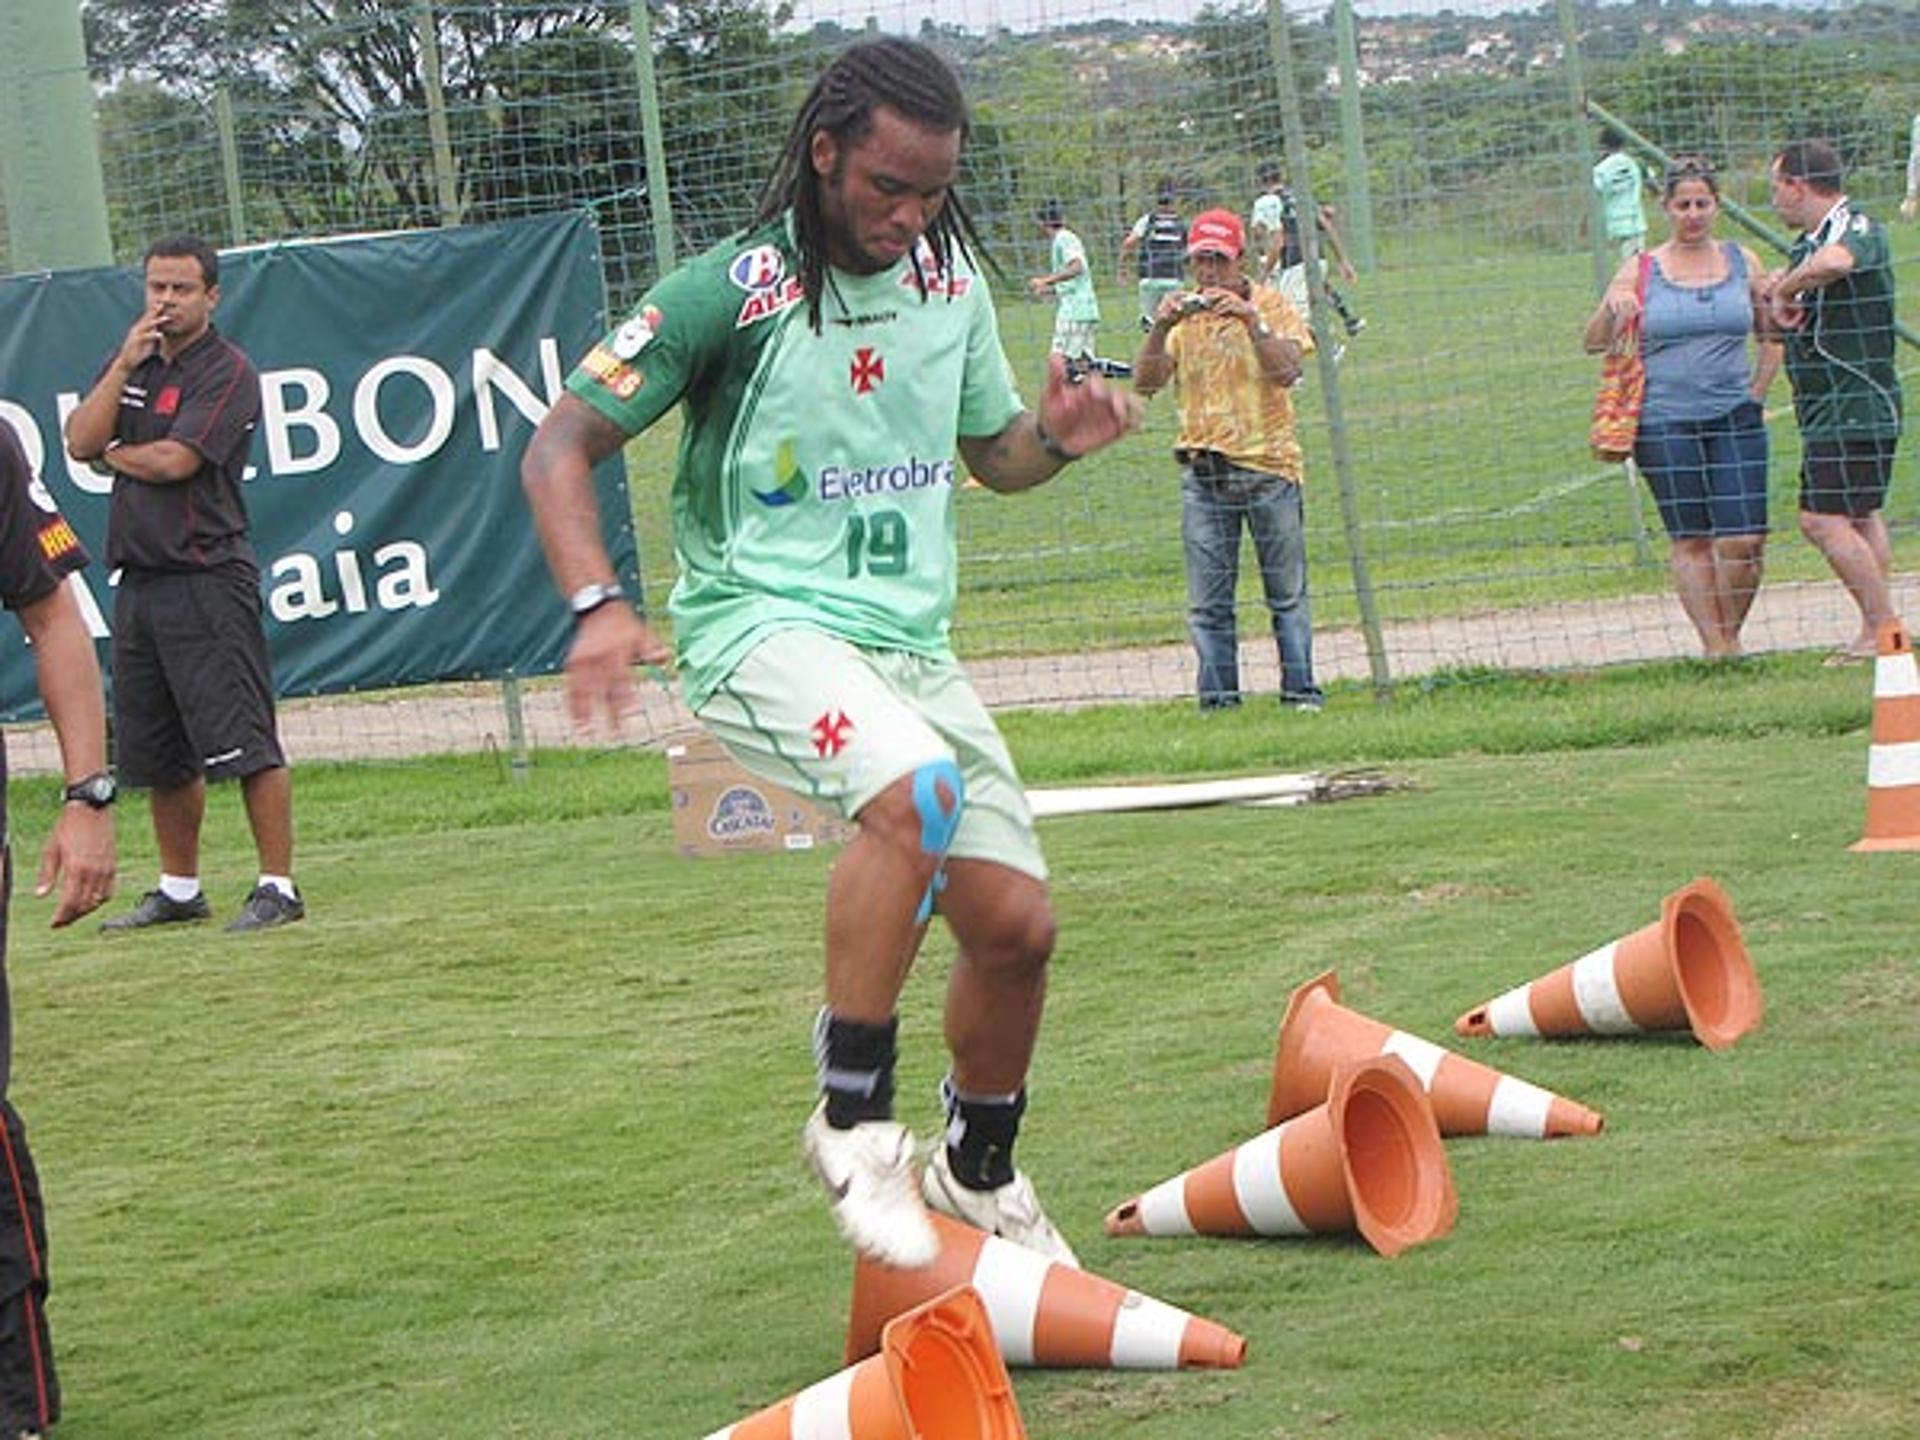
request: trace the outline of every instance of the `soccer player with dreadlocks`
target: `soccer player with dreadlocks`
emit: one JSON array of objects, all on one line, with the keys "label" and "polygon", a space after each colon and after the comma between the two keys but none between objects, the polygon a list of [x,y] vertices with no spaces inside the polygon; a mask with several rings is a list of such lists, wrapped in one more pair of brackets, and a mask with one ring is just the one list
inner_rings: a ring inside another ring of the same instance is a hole
[{"label": "soccer player with dreadlocks", "polygon": [[[661,280],[577,368],[528,448],[521,471],[550,567],[578,622],[565,680],[574,723],[587,728],[633,708],[633,664],[666,662],[670,649],[620,593],[602,540],[590,469],[679,403],[686,423],[671,497],[679,575],[669,605],[686,699],[746,768],[834,806],[860,824],[828,881],[825,998],[813,1034],[823,1099],[802,1130],[803,1150],[828,1191],[839,1228],[860,1251],[899,1267],[930,1264],[939,1249],[926,1204],[1066,1262],[1073,1255],[1012,1160],[1056,930],[1030,811],[1005,745],[954,656],[947,634],[956,591],[954,450],[989,489],[1011,492],[1035,486],[1138,425],[1137,402],[1095,377],[1074,381],[1055,354],[1036,409],[1023,408],[1000,344],[978,236],[954,187],[970,119],[947,64],[921,44],[886,38],[853,46],[833,61],[807,94],[750,227]],[[958,946],[946,998],[945,1142],[919,1174],[911,1133],[892,1118],[897,1000],[932,913],[943,916]]]}]

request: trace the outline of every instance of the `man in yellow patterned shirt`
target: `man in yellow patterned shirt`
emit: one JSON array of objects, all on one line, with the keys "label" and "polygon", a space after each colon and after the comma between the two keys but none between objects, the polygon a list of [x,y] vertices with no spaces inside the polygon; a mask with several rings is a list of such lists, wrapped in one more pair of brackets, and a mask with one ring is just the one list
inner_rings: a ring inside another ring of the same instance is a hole
[{"label": "man in yellow patterned shirt", "polygon": [[1135,389],[1149,398],[1172,381],[1180,417],[1175,456],[1182,468],[1182,535],[1186,566],[1189,628],[1198,658],[1197,698],[1203,711],[1241,703],[1235,604],[1242,526],[1252,534],[1281,664],[1281,702],[1292,708],[1317,712],[1324,700],[1312,672],[1312,627],[1307,581],[1302,484],[1304,469],[1290,393],[1315,342],[1304,319],[1278,290],[1251,282],[1244,273],[1245,232],[1237,214],[1215,209],[1197,216],[1189,229],[1188,258],[1193,288],[1162,299],[1134,366]]}]

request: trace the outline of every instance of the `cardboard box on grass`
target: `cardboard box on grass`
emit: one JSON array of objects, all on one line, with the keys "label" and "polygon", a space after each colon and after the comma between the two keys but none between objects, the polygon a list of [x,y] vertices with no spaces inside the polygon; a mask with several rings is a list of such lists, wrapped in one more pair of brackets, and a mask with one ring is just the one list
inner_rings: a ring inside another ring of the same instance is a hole
[{"label": "cardboard box on grass", "polygon": [[675,847],[682,855],[704,857],[744,852],[807,850],[819,845],[842,844],[854,835],[858,826],[823,806],[755,776],[739,765],[708,732],[692,729],[669,738],[666,750]]}]

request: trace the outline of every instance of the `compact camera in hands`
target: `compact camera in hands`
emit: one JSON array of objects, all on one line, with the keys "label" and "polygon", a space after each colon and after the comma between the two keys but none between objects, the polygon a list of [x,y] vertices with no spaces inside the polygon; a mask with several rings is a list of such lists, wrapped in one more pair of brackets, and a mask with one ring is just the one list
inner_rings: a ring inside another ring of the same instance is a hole
[{"label": "compact camera in hands", "polygon": [[1183,317],[1212,308],[1213,302],[1211,298],[1202,292],[1184,292],[1176,297],[1176,313]]}]

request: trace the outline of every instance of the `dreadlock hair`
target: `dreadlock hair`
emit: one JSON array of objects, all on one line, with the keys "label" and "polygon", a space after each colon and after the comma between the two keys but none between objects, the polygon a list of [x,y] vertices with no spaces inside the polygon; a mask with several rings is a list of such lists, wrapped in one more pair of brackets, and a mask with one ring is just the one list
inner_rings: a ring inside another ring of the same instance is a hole
[{"label": "dreadlock hair", "polygon": [[[934,51],[918,42],[892,37],[853,45],[836,57],[811,87],[794,120],[777,163],[761,193],[754,225],[766,224],[790,208],[810,328],[820,331],[823,290],[832,283],[828,271],[826,223],[821,204],[821,178],[814,170],[811,151],[814,134],[825,130],[844,153],[871,131],[875,109],[884,105],[916,124],[943,131],[958,129],[964,142],[970,130],[970,114],[954,73]],[[924,235],[940,271],[949,270],[956,251],[970,260],[981,256],[998,273],[957,193],[951,191]],[[917,247],[911,258],[924,301],[930,288]]]}]

